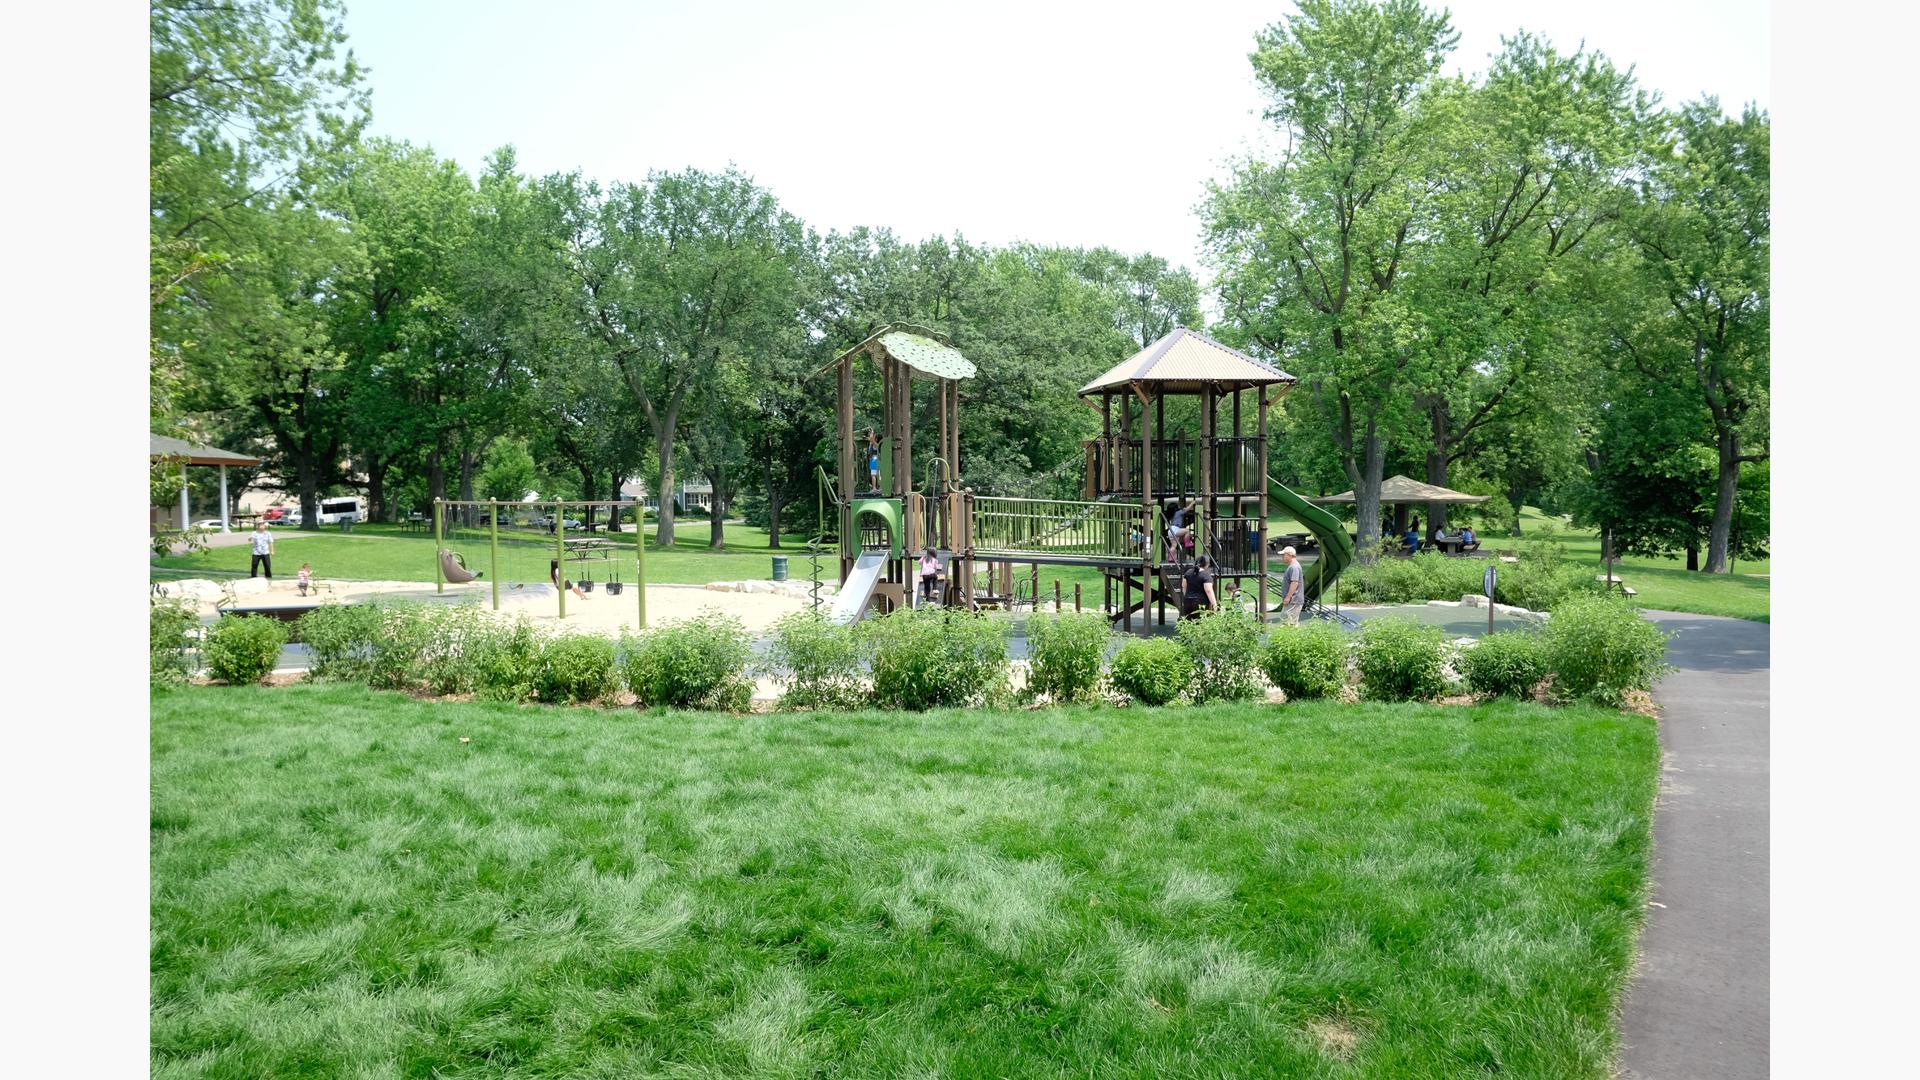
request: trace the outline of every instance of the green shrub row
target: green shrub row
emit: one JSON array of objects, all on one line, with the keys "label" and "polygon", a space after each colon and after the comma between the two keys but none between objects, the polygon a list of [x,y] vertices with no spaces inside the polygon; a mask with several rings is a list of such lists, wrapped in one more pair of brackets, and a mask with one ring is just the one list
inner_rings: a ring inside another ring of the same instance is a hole
[{"label": "green shrub row", "polygon": [[[1355,603],[1415,603],[1430,600],[1457,600],[1464,595],[1481,595],[1485,561],[1447,557],[1435,552],[1424,552],[1410,558],[1382,558],[1369,565],[1350,566],[1338,581],[1340,600]],[[1600,588],[1589,569],[1566,561],[1557,543],[1536,543],[1522,550],[1517,563],[1499,563],[1495,598],[1497,602],[1536,611],[1548,611],[1569,597],[1595,592]]]},{"label": "green shrub row", "polygon": [[154,688],[182,684],[194,673],[194,663],[192,648],[194,634],[199,625],[199,618],[192,606],[179,600],[155,597],[150,604],[150,683]]}]

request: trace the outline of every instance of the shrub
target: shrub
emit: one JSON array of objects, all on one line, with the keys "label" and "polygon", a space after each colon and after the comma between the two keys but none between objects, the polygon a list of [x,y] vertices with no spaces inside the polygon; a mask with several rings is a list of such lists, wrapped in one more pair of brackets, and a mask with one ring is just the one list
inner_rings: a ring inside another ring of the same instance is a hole
[{"label": "shrub", "polygon": [[312,654],[313,662],[309,672],[309,678],[366,679],[368,658],[380,633],[382,609],[370,604],[327,604],[299,617],[296,633]]},{"label": "shrub", "polygon": [[1116,653],[1111,666],[1111,679],[1115,687],[1146,705],[1164,705],[1176,699],[1192,683],[1194,670],[1192,656],[1175,640],[1156,638],[1130,640]]},{"label": "shrub", "polygon": [[1475,693],[1492,696],[1526,697],[1547,673],[1545,658],[1539,636],[1529,631],[1503,631],[1483,637],[1476,645],[1462,653],[1457,662],[1469,688]]},{"label": "shrub", "polygon": [[1574,596],[1555,606],[1541,638],[1547,667],[1553,676],[1555,693],[1568,698],[1587,697],[1606,704],[1618,704],[1627,690],[1647,690],[1670,669],[1664,662],[1667,635],[1642,617],[1622,599],[1601,595]]},{"label": "shrub", "polygon": [[899,610],[860,624],[859,637],[872,669],[874,703],[881,707],[912,710],[994,703],[1005,697],[1010,667],[1006,648],[1011,625],[968,612],[938,607]]},{"label": "shrub", "polygon": [[191,644],[193,633],[199,626],[199,617],[191,605],[176,599],[154,598],[150,606],[150,686],[168,686],[183,683],[192,672]]},{"label": "shrub", "polygon": [[817,611],[803,610],[785,617],[775,624],[767,659],[768,672],[784,678],[787,686],[781,701],[785,707],[799,709],[842,708],[858,705],[861,695],[861,668],[859,646],[852,628],[833,624]]},{"label": "shrub", "polygon": [[1102,665],[1111,633],[1107,617],[1098,613],[1061,613],[1050,618],[1036,617],[1030,619],[1027,626],[1030,664],[1027,687],[1032,694],[1045,694],[1052,702],[1061,703],[1089,698],[1097,692],[1102,674]]},{"label": "shrub", "polygon": [[1346,683],[1348,642],[1345,632],[1331,623],[1316,621],[1298,626],[1282,626],[1273,631],[1262,657],[1262,668],[1269,681],[1284,692],[1289,700],[1315,699],[1335,696]]},{"label": "shrub", "polygon": [[366,654],[363,668],[365,681],[371,686],[381,689],[412,689],[420,680],[423,658],[431,642],[431,629],[425,608],[413,602],[379,606],[379,620]]},{"label": "shrub", "polygon": [[612,641],[596,633],[561,634],[547,641],[541,651],[535,694],[541,701],[553,703],[572,703],[596,701],[611,695],[618,687],[615,671],[615,649]]},{"label": "shrub", "polygon": [[474,691],[477,683],[477,659],[482,641],[491,635],[490,619],[475,603],[463,603],[452,607],[430,607],[423,610],[421,641],[414,677],[431,691],[440,694],[461,694]]},{"label": "shrub", "polygon": [[1366,622],[1361,629],[1357,653],[1361,695],[1367,699],[1389,701],[1428,700],[1441,694],[1447,688],[1443,670],[1445,651],[1444,635],[1438,627],[1423,625],[1406,619],[1380,619]]},{"label": "shrub", "polygon": [[525,617],[521,616],[510,626],[494,625],[474,640],[472,667],[476,694],[484,699],[519,702],[532,699],[539,692],[543,658],[542,639]]},{"label": "shrub", "polygon": [[209,672],[215,679],[234,685],[257,684],[274,669],[288,636],[286,627],[276,619],[256,616],[227,616],[219,618],[207,637],[204,652]]},{"label": "shrub", "polygon": [[695,619],[622,637],[623,679],[642,707],[663,706],[683,708],[740,708],[750,699],[751,687],[744,674],[752,648],[741,620],[708,609]]},{"label": "shrub", "polygon": [[1244,700],[1256,697],[1260,692],[1257,676],[1261,653],[1261,627],[1254,617],[1236,605],[1181,620],[1178,626],[1177,641],[1193,660],[1193,670],[1189,693],[1195,704],[1218,700]]}]

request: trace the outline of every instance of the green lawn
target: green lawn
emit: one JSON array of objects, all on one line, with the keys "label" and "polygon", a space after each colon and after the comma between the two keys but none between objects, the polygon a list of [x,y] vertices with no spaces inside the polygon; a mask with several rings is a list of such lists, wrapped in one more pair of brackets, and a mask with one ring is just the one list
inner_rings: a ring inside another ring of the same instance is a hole
[{"label": "green lawn", "polygon": [[1199,1077],[1608,1077],[1616,1048],[1614,1016],[1643,912],[1658,751],[1651,720],[1585,708],[1268,705],[1195,709],[731,717],[425,702],[338,685],[274,689],[194,688],[153,697],[151,774],[151,1046],[154,1076]]},{"label": "green lawn", "polygon": [[[349,580],[434,581],[436,551],[430,535],[389,526],[356,526],[355,532],[276,530],[275,572],[290,578],[303,561],[311,564],[316,577]],[[784,551],[771,551],[766,530],[739,524],[726,525],[727,549],[718,553],[708,548],[709,526],[705,521],[677,522],[675,546],[668,552],[648,546],[646,570],[649,582],[667,584],[702,584],[711,581],[770,577],[770,555],[785,554],[791,561],[791,575],[803,578],[808,574],[803,537],[786,537]],[[503,537],[500,548],[501,580],[536,583],[548,580],[549,561],[554,555],[551,541],[530,532]],[[154,565],[165,570],[191,572],[220,571],[246,573],[251,558],[245,545],[156,560]],[[485,529],[463,531],[450,536],[447,546],[463,555],[470,568],[486,572],[490,563],[488,539]],[[619,552],[623,579],[632,580],[631,532]],[[837,579],[837,566],[830,557],[822,562],[823,577],[830,582]],[[590,564],[596,580],[605,580],[607,566]],[[569,563],[568,576],[578,578],[581,568]]]}]

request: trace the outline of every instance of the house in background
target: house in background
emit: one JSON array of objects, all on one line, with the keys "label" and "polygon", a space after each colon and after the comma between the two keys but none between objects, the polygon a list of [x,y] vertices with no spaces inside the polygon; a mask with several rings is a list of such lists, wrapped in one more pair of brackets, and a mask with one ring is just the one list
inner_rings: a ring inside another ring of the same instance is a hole
[{"label": "house in background", "polygon": [[[712,503],[712,486],[702,481],[686,481],[675,485],[676,503],[683,511],[695,508],[710,510]],[[624,482],[620,487],[620,498],[625,499],[640,499],[648,509],[658,511],[658,502],[652,495],[648,484],[643,480],[636,478]]]}]

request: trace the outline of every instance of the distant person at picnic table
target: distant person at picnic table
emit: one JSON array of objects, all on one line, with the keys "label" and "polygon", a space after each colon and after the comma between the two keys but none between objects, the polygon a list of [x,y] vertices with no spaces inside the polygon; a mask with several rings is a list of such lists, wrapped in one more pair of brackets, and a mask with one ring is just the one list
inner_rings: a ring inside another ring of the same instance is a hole
[{"label": "distant person at picnic table", "polygon": [[563,580],[559,560],[553,558],[550,562],[550,578],[557,588],[563,587],[569,589],[578,597],[583,600],[588,598],[578,585],[568,580]]},{"label": "distant person at picnic table", "polygon": [[1444,524],[1434,526],[1431,536],[1432,545],[1436,548],[1443,548],[1445,543],[1449,539]]},{"label": "distant person at picnic table", "polygon": [[1416,521],[1410,525],[1402,539],[1409,552],[1416,553],[1420,550],[1421,540]]},{"label": "distant person at picnic table", "polygon": [[1303,569],[1298,560],[1296,549],[1290,546],[1283,549],[1280,554],[1285,566],[1283,574],[1282,621],[1284,625],[1297,625],[1304,607],[1304,592]]},{"label": "distant person at picnic table", "polygon": [[271,557],[274,541],[267,522],[263,519],[256,522],[250,541],[251,558],[249,578],[253,578],[262,571],[268,582],[272,582]]},{"label": "distant person at picnic table", "polygon": [[1208,556],[1202,555],[1183,573],[1185,618],[1195,617],[1203,610],[1218,610],[1219,606],[1214,587],[1215,576],[1212,570],[1212,561]]},{"label": "distant person at picnic table", "polygon": [[1477,537],[1471,526],[1463,526],[1459,538],[1463,547],[1470,547],[1477,544]]}]

